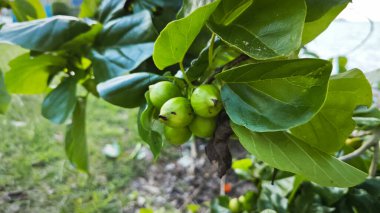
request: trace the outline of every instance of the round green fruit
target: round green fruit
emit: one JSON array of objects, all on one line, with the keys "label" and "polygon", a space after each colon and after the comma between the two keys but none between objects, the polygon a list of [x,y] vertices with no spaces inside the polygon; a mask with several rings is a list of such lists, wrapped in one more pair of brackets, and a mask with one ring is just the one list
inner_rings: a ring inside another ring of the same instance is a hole
[{"label": "round green fruit", "polygon": [[195,116],[195,117],[189,126],[190,131],[196,136],[205,138],[212,137],[215,129],[216,127],[216,122],[215,118],[206,118],[199,116]]},{"label": "round green fruit", "polygon": [[191,134],[190,130],[186,127],[182,127],[174,128],[167,126],[165,126],[164,129],[164,133],[166,140],[170,143],[174,145],[181,145],[190,139],[191,135]]},{"label": "round green fruit", "polygon": [[232,198],[231,200],[230,198],[229,204],[229,208],[231,211],[231,212],[235,213],[240,212],[240,202],[239,204],[238,198]]},{"label": "round green fruit", "polygon": [[165,102],[161,108],[159,116],[158,116],[161,122],[162,122],[166,125],[172,127],[184,127],[188,125],[192,122],[193,116],[193,111],[191,107],[190,103],[186,98],[182,97],[175,97]]},{"label": "round green fruit", "polygon": [[171,82],[167,81],[162,81],[155,84],[149,86],[149,96],[152,103],[155,107],[160,108],[161,108],[164,103],[170,99],[176,97],[181,96],[181,93],[178,87]]},{"label": "round green fruit", "polygon": [[216,86],[212,85],[201,85],[195,89],[191,96],[191,105],[197,115],[208,118],[213,117],[214,117],[220,112],[222,108],[222,104],[219,90]]}]

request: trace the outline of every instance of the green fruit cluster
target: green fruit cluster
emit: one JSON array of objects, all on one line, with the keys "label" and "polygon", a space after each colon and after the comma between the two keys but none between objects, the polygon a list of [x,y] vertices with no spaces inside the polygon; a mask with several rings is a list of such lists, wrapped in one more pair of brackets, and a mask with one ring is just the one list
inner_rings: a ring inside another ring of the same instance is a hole
[{"label": "green fruit cluster", "polygon": [[202,85],[194,89],[190,96],[190,100],[182,96],[180,89],[174,84],[168,81],[161,81],[149,87],[149,97],[153,106],[159,109],[158,119],[164,124],[164,136],[168,142],[174,145],[181,145],[190,139],[191,135],[193,135],[204,138],[212,137],[216,126],[216,117],[223,107],[221,101],[219,89],[213,85]]}]

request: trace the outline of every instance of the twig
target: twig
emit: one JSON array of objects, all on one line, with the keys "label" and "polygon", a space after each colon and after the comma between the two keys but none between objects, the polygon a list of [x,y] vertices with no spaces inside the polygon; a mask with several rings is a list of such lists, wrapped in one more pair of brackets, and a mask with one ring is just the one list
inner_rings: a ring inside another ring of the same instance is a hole
[{"label": "twig", "polygon": [[368,149],[373,146],[377,143],[378,143],[379,139],[377,134],[374,134],[369,142],[367,142],[363,143],[361,147],[350,153],[346,155],[339,157],[339,160],[346,161],[348,161],[354,158],[358,157],[362,154]]},{"label": "twig", "polygon": [[378,142],[373,145],[374,149],[373,157],[371,163],[369,171],[369,176],[371,177],[375,177],[377,172],[378,165],[379,159],[379,144]]},{"label": "twig", "polygon": [[226,195],[225,194],[225,186],[224,188],[225,184],[226,176],[225,174],[220,180],[220,196]]},{"label": "twig", "polygon": [[274,182],[278,173],[279,170],[276,168],[274,168],[272,175],[271,185],[274,185]]}]

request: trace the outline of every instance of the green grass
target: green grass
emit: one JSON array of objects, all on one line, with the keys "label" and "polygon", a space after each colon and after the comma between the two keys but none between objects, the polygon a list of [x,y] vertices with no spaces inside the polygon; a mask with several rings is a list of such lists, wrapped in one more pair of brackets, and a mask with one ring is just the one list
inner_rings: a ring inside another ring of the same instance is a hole
[{"label": "green grass", "polygon": [[[149,163],[133,158],[132,154],[137,144],[141,142],[137,134],[136,121],[137,110],[127,110],[113,106],[95,98],[89,98],[87,113],[87,127],[89,156],[91,177],[76,171],[67,161],[64,151],[64,125],[54,125],[40,115],[40,108],[42,97],[14,96],[10,109],[6,115],[0,115],[0,212],[22,212],[47,212],[51,213],[58,212],[120,212],[135,195],[128,187],[128,183],[137,175],[141,174]],[[106,143],[119,143],[122,152],[120,157],[115,160],[107,159],[102,153],[102,149]],[[10,201],[5,198],[11,192],[22,192],[25,196],[19,196]]]}]

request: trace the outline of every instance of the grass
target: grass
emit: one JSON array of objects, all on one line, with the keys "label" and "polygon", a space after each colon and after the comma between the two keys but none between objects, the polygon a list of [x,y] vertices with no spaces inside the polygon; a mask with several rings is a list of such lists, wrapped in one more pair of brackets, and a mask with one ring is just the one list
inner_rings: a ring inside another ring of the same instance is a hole
[{"label": "grass", "polygon": [[[14,96],[10,109],[6,115],[0,115],[0,212],[84,212],[121,212],[123,207],[137,196],[133,190],[128,188],[128,184],[133,178],[142,173],[148,162],[135,158],[133,154],[135,148],[141,141],[138,136],[136,125],[136,110],[127,110],[116,107],[94,98],[89,99],[87,114],[87,129],[91,178],[78,172],[67,162],[64,150],[64,125],[54,125],[40,115],[40,108],[42,97]],[[101,152],[105,144],[119,143],[121,150],[121,156],[115,160],[107,159]]]}]

